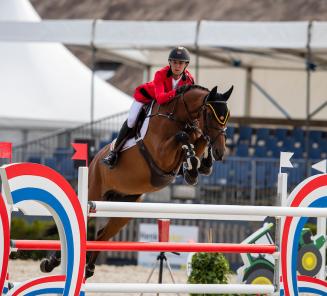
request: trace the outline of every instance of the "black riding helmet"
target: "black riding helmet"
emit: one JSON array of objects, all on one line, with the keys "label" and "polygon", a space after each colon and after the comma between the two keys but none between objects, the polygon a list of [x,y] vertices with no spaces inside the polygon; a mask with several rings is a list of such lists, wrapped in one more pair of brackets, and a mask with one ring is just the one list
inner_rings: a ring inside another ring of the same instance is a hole
[{"label": "black riding helmet", "polygon": [[175,48],[170,52],[168,59],[169,60],[174,60],[183,61],[189,63],[190,61],[190,55],[188,51],[185,47],[180,46]]}]

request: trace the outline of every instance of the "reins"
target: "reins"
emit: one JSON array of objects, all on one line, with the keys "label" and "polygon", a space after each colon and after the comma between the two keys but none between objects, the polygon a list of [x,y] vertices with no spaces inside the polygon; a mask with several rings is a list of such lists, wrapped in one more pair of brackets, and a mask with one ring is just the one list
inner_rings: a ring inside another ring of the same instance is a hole
[{"label": "reins", "polygon": [[[203,101],[200,107],[193,111],[190,111],[185,101],[184,96],[185,92],[186,92],[190,89],[187,89],[187,90],[176,96],[175,95],[172,111],[167,114],[168,113],[161,113],[160,111],[161,105],[159,105],[159,109],[158,109],[157,113],[149,115],[147,116],[150,118],[154,117],[159,116],[166,118],[175,122],[181,125],[184,125],[184,129],[188,129],[197,130],[203,134],[201,130],[199,129],[198,125],[198,121],[205,106],[206,97],[204,97]],[[178,101],[181,98],[185,109],[187,114],[188,119],[186,122],[178,119],[175,116],[176,108]],[[195,118],[191,117],[193,113],[197,113]]]},{"label": "reins", "polygon": [[[191,130],[199,132],[202,135],[209,140],[210,144],[212,144],[216,141],[219,136],[223,134],[226,139],[226,129],[227,129],[225,125],[217,127],[211,126],[209,125],[208,114],[208,110],[209,106],[206,102],[207,98],[209,94],[204,97],[201,105],[194,111],[190,111],[184,97],[184,94],[191,89],[196,88],[204,89],[208,91],[207,89],[200,86],[192,86],[181,93],[174,98],[172,110],[168,113],[164,113],[160,112],[161,106],[160,104],[158,110],[156,113],[146,116],[150,118],[158,116],[164,117],[181,125],[183,130]],[[176,107],[179,99],[183,100],[182,101],[188,118],[186,122],[178,119],[175,117]],[[199,119],[203,113],[204,119],[204,130],[202,131],[199,127]],[[217,130],[218,132],[214,139],[211,139],[208,134],[210,129]],[[195,117],[191,116],[196,113]],[[219,102],[225,104],[225,102]]]}]

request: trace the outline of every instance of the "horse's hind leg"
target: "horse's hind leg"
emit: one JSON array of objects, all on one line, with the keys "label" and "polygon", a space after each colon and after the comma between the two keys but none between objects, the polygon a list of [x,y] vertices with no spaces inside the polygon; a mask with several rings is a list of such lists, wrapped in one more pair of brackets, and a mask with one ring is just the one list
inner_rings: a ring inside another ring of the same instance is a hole
[{"label": "horse's hind leg", "polygon": [[[96,241],[107,241],[118,233],[132,218],[121,218],[118,217],[114,218],[109,218],[109,219],[105,227],[98,231]],[[114,191],[108,191],[103,198],[104,200],[113,202],[117,201],[122,202],[138,202],[142,201],[141,195],[130,195],[124,196]],[[94,275],[95,263],[97,258],[99,254],[99,251],[91,251],[93,252],[88,252],[87,257],[87,263],[85,271],[85,278],[88,278]]]},{"label": "horse's hind leg", "polygon": [[[119,232],[132,218],[110,218],[107,223],[105,227],[98,232],[98,237],[97,235],[96,241],[107,241]],[[99,251],[90,251],[92,252],[88,252],[87,257],[88,257],[88,261],[85,272],[85,278],[88,278],[94,275],[95,263],[97,258],[99,254]]]},{"label": "horse's hind leg", "polygon": [[40,264],[40,270],[45,273],[49,273],[50,272],[56,267],[60,265],[61,261],[61,255],[60,251],[56,251],[48,258],[43,259]]}]

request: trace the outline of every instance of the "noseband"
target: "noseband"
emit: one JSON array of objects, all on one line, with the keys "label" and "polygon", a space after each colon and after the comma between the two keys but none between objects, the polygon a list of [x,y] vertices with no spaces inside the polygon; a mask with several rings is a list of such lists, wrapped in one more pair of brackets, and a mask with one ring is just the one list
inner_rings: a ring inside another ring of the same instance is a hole
[{"label": "noseband", "polygon": [[[209,138],[209,144],[211,145],[216,142],[216,141],[220,135],[224,135],[226,141],[227,136],[226,132],[227,128],[226,126],[220,126],[216,127],[212,126],[209,125],[209,121],[208,117],[212,117],[210,116],[212,115],[208,114],[208,110],[206,107],[206,110],[204,112],[204,135],[208,140]],[[213,138],[215,139],[211,139],[209,135],[209,129],[212,129],[217,131],[217,135]],[[223,101],[222,103],[224,103]]]}]

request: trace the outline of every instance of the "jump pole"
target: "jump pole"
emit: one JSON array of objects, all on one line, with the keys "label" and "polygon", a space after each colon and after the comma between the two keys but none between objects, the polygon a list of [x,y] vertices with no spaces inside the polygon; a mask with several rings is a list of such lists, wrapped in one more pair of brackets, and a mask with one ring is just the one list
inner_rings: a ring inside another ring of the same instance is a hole
[{"label": "jump pole", "polygon": [[[87,251],[137,251],[160,252],[211,252],[234,253],[254,253],[271,254],[275,253],[277,249],[275,245],[241,244],[217,243],[185,243],[163,242],[127,242],[105,241],[87,241],[86,245]],[[61,250],[61,246],[60,241],[48,240],[11,240],[11,248],[14,250]]]}]

